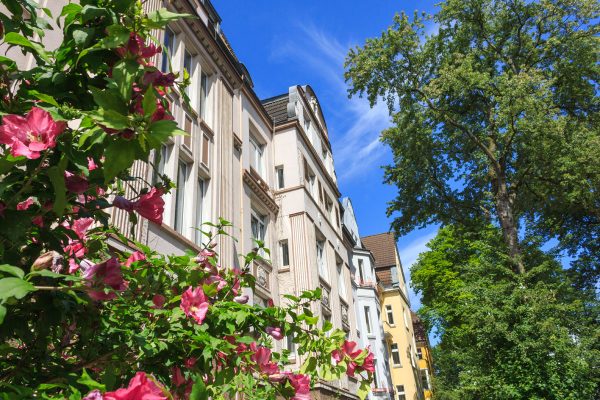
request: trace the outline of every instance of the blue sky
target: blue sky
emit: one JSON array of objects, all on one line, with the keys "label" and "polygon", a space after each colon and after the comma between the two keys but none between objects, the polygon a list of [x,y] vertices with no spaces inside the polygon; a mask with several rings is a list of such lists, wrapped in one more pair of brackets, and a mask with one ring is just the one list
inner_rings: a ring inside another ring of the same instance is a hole
[{"label": "blue sky", "polygon": [[[396,188],[384,184],[381,166],[391,163],[391,151],[379,142],[379,133],[391,124],[386,107],[382,102],[371,109],[366,100],[357,98],[348,99],[343,67],[345,56],[350,48],[364,43],[367,38],[378,36],[390,25],[394,14],[402,11],[411,14],[416,10],[433,13],[435,1],[428,0],[412,1],[387,1],[383,0],[359,1],[318,1],[314,0],[296,1],[266,0],[212,0],[223,20],[222,27],[237,56],[247,67],[252,77],[257,95],[262,99],[287,92],[290,85],[311,85],[317,94],[327,122],[341,192],[352,199],[362,236],[389,231],[391,219],[386,216],[387,202],[395,198]],[[409,266],[413,263],[428,241],[435,236],[437,227],[430,227],[399,238],[398,245],[407,280]],[[412,308],[416,310],[420,304],[418,298],[411,293]]]}]

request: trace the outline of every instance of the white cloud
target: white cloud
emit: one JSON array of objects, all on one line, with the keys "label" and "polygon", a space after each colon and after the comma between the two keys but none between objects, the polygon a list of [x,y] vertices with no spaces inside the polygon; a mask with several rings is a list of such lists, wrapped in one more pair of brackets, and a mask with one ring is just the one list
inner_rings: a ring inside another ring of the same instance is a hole
[{"label": "white cloud", "polygon": [[301,63],[326,84],[327,91],[318,94],[322,105],[326,100],[328,107],[324,112],[328,121],[329,133],[338,177],[342,182],[367,177],[383,163],[383,158],[390,152],[379,140],[380,133],[391,125],[386,103],[378,103],[372,109],[367,99],[355,97],[348,99],[347,86],[344,80],[344,61],[349,48],[354,47],[350,43],[343,45],[335,38],[311,24],[304,24],[297,27],[299,37],[294,41],[276,42],[270,57],[276,61]]}]

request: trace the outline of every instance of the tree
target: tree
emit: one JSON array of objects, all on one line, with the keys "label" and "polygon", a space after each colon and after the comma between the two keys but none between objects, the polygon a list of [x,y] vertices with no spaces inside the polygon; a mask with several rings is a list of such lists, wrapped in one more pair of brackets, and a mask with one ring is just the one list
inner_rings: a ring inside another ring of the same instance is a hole
[{"label": "tree", "polygon": [[[524,241],[558,239],[562,247],[572,254],[584,254],[583,263],[593,280],[597,278],[597,257],[593,255],[600,238],[600,152],[598,83],[600,44],[597,39],[600,6],[596,0],[508,0],[446,0],[433,20],[440,31],[428,36],[424,34],[425,17],[397,15],[392,26],[378,38],[368,40],[363,47],[351,50],[347,58],[346,78],[350,84],[350,94],[366,94],[372,105],[382,97],[386,100],[395,125],[382,133],[382,139],[393,150],[394,164],[385,168],[385,181],[398,186],[398,196],[389,205],[388,214],[399,213],[392,226],[400,235],[430,223],[457,224],[478,228],[493,222],[498,223],[515,270],[522,274],[526,272],[521,249]],[[523,231],[527,240],[518,238]]]},{"label": "tree", "polygon": [[489,226],[476,233],[450,225],[441,229],[438,234],[428,245],[429,250],[421,255],[411,270],[412,285],[423,298],[420,313],[429,326],[439,333],[440,341],[435,350],[436,375],[434,389],[435,397],[441,399],[591,399],[595,399],[600,393],[598,329],[597,323],[598,303],[587,302],[570,283],[567,275],[560,265],[549,256],[530,246],[522,246],[523,263],[533,267],[515,279],[510,269],[510,259],[495,249],[504,242],[498,228]]},{"label": "tree", "polygon": [[[169,96],[184,94],[188,74],[161,73],[149,60],[162,51],[150,33],[177,19],[190,17],[161,9],[147,14],[138,0],[82,0],[64,5],[59,20],[63,40],[55,50],[46,50],[41,41],[53,15],[34,1],[1,0],[0,31],[4,46],[13,46],[34,59],[33,68],[24,71],[10,57],[0,56],[0,313],[0,399],[134,400],[139,399],[230,399],[241,393],[245,399],[308,399],[311,385],[321,379],[336,380],[346,374],[359,379],[358,395],[365,399],[374,373],[373,353],[345,339],[345,333],[326,322],[318,329],[318,319],[311,311],[311,303],[320,299],[320,289],[286,297],[285,307],[246,305],[254,280],[249,268],[259,254],[258,250],[245,256],[242,269],[220,264],[215,243],[218,235],[226,234],[231,225],[225,221],[200,227],[206,242],[201,252],[175,256],[161,255],[125,236],[111,225],[107,209],[115,207],[127,212],[134,225],[140,216],[161,225],[164,206],[162,196],[174,186],[164,177],[152,186],[129,172],[134,163],[148,162],[152,153],[175,135],[183,134],[169,112]],[[288,351],[273,352],[273,343],[290,335],[305,362],[299,371],[286,370]]]}]

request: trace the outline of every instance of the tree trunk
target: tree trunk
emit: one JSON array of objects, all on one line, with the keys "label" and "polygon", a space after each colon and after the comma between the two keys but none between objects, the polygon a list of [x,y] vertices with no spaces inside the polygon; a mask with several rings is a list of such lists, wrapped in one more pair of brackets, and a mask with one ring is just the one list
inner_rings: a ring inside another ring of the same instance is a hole
[{"label": "tree trunk", "polygon": [[519,246],[518,233],[518,228],[515,222],[512,197],[508,192],[506,182],[503,176],[496,176],[496,204],[497,212],[504,240],[508,248],[509,255],[516,268],[516,272],[520,274],[524,274],[525,270],[521,255],[521,251]]}]

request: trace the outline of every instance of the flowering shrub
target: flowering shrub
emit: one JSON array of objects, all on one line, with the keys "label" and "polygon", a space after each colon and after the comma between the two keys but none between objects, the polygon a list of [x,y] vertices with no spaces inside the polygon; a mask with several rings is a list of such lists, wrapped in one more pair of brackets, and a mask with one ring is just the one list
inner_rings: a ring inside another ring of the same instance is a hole
[{"label": "flowering shrub", "polygon": [[[199,254],[166,257],[128,238],[111,226],[107,209],[114,206],[129,213],[132,224],[137,222],[138,215],[160,224],[164,206],[163,196],[172,186],[166,178],[126,199],[123,187],[137,178],[128,174],[133,162],[149,162],[150,153],[172,136],[182,134],[168,111],[167,92],[178,96],[187,81],[174,74],[162,74],[149,59],[162,50],[153,44],[149,32],[183,16],[160,10],[146,15],[134,0],[106,1],[83,0],[65,6],[61,13],[62,44],[51,52],[33,38],[43,37],[51,13],[31,1],[2,0],[9,14],[0,14],[0,29],[5,43],[34,58],[35,67],[21,71],[14,60],[0,56],[0,93],[2,118],[0,136],[0,399],[26,398],[107,400],[118,399],[223,399],[241,392],[246,399],[309,399],[310,386],[319,379],[336,380],[346,374],[360,379],[359,396],[365,398],[372,377],[373,361],[369,350],[359,350],[326,321],[320,330],[310,304],[320,298],[320,289],[286,297],[285,307],[260,307],[246,304],[255,278],[248,272],[259,252],[248,253],[240,270],[220,265],[214,246],[216,236],[225,232],[229,223],[207,224],[205,247]],[[303,363],[299,372],[286,369],[288,354],[274,345],[286,336],[293,336]]]}]

